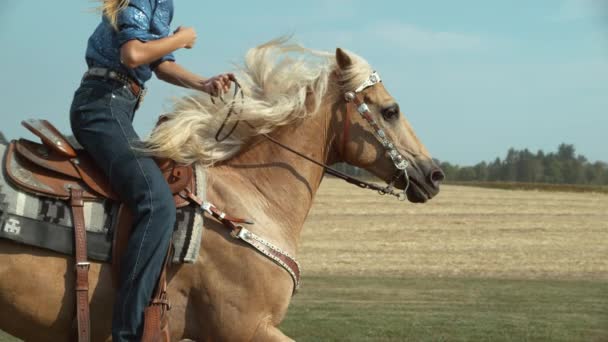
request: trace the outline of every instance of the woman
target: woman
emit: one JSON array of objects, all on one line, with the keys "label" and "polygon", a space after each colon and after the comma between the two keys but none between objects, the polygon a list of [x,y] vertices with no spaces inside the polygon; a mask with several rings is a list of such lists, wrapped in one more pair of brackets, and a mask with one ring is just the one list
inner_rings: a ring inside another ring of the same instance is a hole
[{"label": "woman", "polygon": [[113,188],[132,210],[134,224],[127,250],[121,262],[121,284],[117,292],[113,313],[112,334],[114,341],[126,341],[141,340],[144,309],[149,303],[168,248],[175,220],[175,208],[171,192],[157,165],[151,158],[135,153],[133,149],[140,141],[132,125],[134,114],[143,95],[144,86],[154,72],[159,79],[177,85],[217,95],[229,89],[232,75],[225,74],[205,79],[188,71],[176,63],[172,52],[182,48],[190,49],[195,45],[196,35],[194,29],[180,27],[171,35],[170,28],[173,12],[173,0],[104,0],[102,6],[103,14],[101,22],[89,39],[86,54],[86,61],[89,68],[74,96],[70,118],[72,130],[77,140],[92,156],[109,178]]}]

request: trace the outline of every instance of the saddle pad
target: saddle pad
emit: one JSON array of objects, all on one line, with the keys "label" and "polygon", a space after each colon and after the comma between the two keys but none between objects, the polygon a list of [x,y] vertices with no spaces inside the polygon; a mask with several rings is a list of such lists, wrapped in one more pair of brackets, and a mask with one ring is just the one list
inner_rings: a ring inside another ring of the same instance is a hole
[{"label": "saddle pad", "polygon": [[[74,251],[74,236],[71,209],[66,201],[37,196],[21,191],[5,178],[4,170],[0,175],[0,237],[28,245],[47,249],[64,254],[73,255]],[[102,201],[87,201],[84,206],[85,220],[87,231],[87,249],[89,259],[102,262],[110,262],[113,231],[115,229],[119,204],[110,200]],[[173,263],[193,263],[197,260],[202,239],[203,221],[203,214],[199,207],[187,206],[177,209],[176,223],[174,228],[173,241],[175,249]],[[196,166],[195,170],[196,184],[196,193],[200,198],[205,199],[206,174],[203,168]],[[0,143],[0,155],[5,156],[6,145]]]}]

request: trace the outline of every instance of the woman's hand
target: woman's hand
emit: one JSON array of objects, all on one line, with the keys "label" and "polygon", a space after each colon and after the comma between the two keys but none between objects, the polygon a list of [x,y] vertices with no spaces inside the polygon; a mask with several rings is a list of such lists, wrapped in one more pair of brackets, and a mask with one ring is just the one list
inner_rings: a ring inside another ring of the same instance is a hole
[{"label": "woman's hand", "polygon": [[232,81],[236,81],[234,74],[230,73],[222,74],[206,79],[189,71],[173,61],[165,61],[158,65],[154,71],[159,79],[175,85],[190,89],[194,89],[205,92],[213,96],[219,96],[229,91]]},{"label": "woman's hand", "polygon": [[190,49],[195,45],[197,37],[196,31],[191,27],[184,27],[180,26],[174,31],[174,35],[179,39],[182,44],[183,48]]},{"label": "woman's hand", "polygon": [[235,80],[234,74],[230,73],[225,73],[212,77],[201,82],[200,86],[198,89],[209,94],[213,96],[218,96],[223,94],[229,91],[231,84],[231,82]]}]

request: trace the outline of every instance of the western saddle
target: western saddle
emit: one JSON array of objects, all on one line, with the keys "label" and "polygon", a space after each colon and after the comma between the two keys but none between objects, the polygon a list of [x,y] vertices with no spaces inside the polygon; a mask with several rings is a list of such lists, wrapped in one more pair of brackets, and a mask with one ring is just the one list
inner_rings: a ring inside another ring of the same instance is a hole
[{"label": "western saddle", "polygon": [[[62,134],[46,120],[29,119],[21,123],[42,140],[38,143],[24,139],[14,140],[9,144],[3,167],[9,179],[22,190],[41,196],[69,201],[73,217],[75,244],[75,262],[76,280],[75,284],[78,336],[78,341],[90,341],[90,334],[88,291],[88,273],[90,264],[87,260],[85,220],[83,207],[85,201],[96,201],[108,199],[120,202],[119,198],[111,188],[107,178],[95,164],[91,157],[84,150],[74,148]],[[170,307],[166,297],[166,271],[170,258],[168,251],[163,270],[159,278],[154,295],[145,311],[145,317],[143,341],[154,341],[169,340],[166,312]],[[200,202],[193,193],[195,185],[192,166],[177,165],[173,160],[156,160],[163,173],[173,193],[176,206],[181,207],[194,203],[200,206]],[[131,228],[132,219],[130,211],[124,204],[120,206],[117,226],[114,230],[112,253],[112,266],[113,286],[117,286],[119,282],[119,271],[121,255],[126,247]]]}]

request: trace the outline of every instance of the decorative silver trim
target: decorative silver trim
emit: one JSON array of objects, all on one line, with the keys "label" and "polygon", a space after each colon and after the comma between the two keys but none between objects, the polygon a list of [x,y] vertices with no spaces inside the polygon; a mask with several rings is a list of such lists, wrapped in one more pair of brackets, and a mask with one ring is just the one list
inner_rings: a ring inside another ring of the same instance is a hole
[{"label": "decorative silver trim", "polygon": [[76,268],[85,268],[87,271],[90,267],[90,262],[77,262],[76,264]]},{"label": "decorative silver trim", "polygon": [[372,73],[366,81],[357,88],[355,89],[355,93],[359,93],[368,88],[377,84],[378,83],[382,82],[381,78],[377,72],[373,71]]},{"label": "decorative silver trim", "polygon": [[200,207],[201,207],[202,210],[209,214],[213,216],[213,211],[212,213],[211,208],[213,205],[209,202],[203,202]]},{"label": "decorative silver trim", "polygon": [[41,189],[50,192],[54,190],[47,185],[38,181],[37,180],[30,171],[26,169],[19,164],[17,160],[17,156],[13,155],[10,165],[10,173],[16,178],[23,183],[33,188]]},{"label": "decorative silver trim", "polygon": [[283,250],[241,226],[238,226],[239,230],[235,237],[247,243],[285,269],[290,275],[294,283],[294,293],[300,288],[300,283],[293,269],[279,258],[268,252],[262,247],[259,244],[263,245],[276,252],[285,256],[293,261],[297,266],[301,274],[301,267],[298,261],[293,257]]},{"label": "decorative silver trim", "polygon": [[47,137],[50,139],[52,143],[58,146],[63,146],[62,141],[62,140],[59,136],[49,129],[46,126],[42,125],[40,121],[35,119],[30,119],[26,120],[26,122],[39,131],[42,135]]},{"label": "decorative silver trim", "polygon": [[362,103],[357,109],[360,114],[363,114],[369,111],[369,108],[367,104],[366,103]]},{"label": "decorative silver trim", "polygon": [[345,100],[348,102],[352,102],[355,98],[355,96],[356,96],[354,92],[350,91],[348,92],[346,92],[344,96],[345,96]]},{"label": "decorative silver trim", "polygon": [[[275,252],[284,256],[292,261],[296,266],[301,275],[301,267],[298,261],[288,253],[257,235],[240,225],[237,225],[235,230],[230,234],[236,239],[241,240],[251,246],[286,270],[292,278],[294,285],[294,294],[299,288],[300,282],[294,270],[278,257],[266,251],[262,246],[262,245]],[[216,218],[224,219],[227,215],[226,213],[219,210],[210,202],[201,202],[200,207],[203,211]],[[243,222],[249,224],[253,224],[253,222]]]}]

